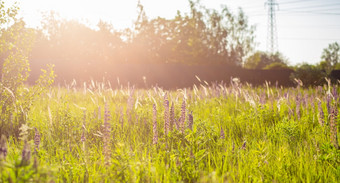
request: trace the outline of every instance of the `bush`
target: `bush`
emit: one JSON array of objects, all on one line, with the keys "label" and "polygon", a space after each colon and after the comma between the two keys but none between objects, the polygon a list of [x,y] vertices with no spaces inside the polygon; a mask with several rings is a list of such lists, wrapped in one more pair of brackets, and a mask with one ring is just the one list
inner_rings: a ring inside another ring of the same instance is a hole
[{"label": "bush", "polygon": [[325,79],[323,78],[327,77],[327,74],[320,68],[316,66],[308,64],[302,64],[296,68],[295,72],[291,74],[290,78],[291,80],[298,79],[302,81],[304,86],[307,87],[312,86],[321,85],[325,83]]},{"label": "bush", "polygon": [[290,69],[286,64],[279,62],[275,62],[273,63],[272,63],[264,67],[263,69],[268,70],[290,70]]}]

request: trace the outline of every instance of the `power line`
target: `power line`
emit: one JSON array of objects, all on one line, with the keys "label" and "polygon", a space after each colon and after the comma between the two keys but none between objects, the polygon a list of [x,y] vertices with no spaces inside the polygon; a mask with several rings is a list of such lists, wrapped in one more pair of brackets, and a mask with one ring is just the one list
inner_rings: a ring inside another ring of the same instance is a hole
[{"label": "power line", "polygon": [[269,52],[274,54],[274,53],[278,51],[277,31],[275,12],[278,5],[275,0],[269,0],[265,3],[268,7],[268,18],[267,41],[267,49]]},{"label": "power line", "polygon": [[309,14],[324,15],[336,15],[336,16],[340,15],[340,13],[325,12],[317,11],[302,11],[286,10],[280,10],[280,12],[286,12],[290,14],[288,15],[294,15],[290,13],[301,14]]},{"label": "power line", "polygon": [[323,7],[326,8],[324,7],[329,8],[334,8],[334,6],[339,6],[340,4],[340,3],[334,3],[332,4],[324,4],[320,5],[306,6],[297,7],[289,8],[291,10],[305,9],[314,8],[321,8]]},{"label": "power line", "polygon": [[297,40],[301,41],[299,40],[304,41],[302,40],[309,41],[335,41],[340,40],[340,38],[309,38],[293,37],[283,37],[281,38],[280,36],[280,40]]},{"label": "power line", "polygon": [[320,1],[318,0],[299,0],[295,1],[291,1],[285,2],[280,2],[280,4],[291,4],[302,3],[307,2]]}]

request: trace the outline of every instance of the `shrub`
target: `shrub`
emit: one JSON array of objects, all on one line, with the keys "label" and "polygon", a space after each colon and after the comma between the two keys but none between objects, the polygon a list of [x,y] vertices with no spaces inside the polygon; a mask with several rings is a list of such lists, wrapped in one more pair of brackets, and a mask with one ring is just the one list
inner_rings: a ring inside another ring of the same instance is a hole
[{"label": "shrub", "polygon": [[308,87],[311,86],[321,85],[325,83],[325,79],[324,78],[328,75],[320,68],[316,66],[308,64],[302,64],[296,68],[295,72],[291,74],[290,78],[291,80],[298,79],[302,81],[304,86]]}]

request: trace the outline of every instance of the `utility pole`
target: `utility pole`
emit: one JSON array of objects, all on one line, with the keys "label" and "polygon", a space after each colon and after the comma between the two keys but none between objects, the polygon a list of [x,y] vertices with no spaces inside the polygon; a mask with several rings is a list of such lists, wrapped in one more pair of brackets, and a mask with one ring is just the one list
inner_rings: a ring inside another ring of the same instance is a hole
[{"label": "utility pole", "polygon": [[268,6],[268,14],[267,33],[267,50],[269,53],[274,54],[278,51],[278,46],[276,20],[275,12],[278,7],[278,3],[276,3],[276,0],[266,0],[268,1],[264,4],[267,6]]}]

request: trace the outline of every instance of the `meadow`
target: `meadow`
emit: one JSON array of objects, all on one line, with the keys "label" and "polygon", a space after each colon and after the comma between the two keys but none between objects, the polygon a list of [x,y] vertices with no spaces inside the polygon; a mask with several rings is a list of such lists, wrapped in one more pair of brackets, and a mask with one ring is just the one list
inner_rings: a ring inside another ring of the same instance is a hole
[{"label": "meadow", "polygon": [[[108,82],[73,83],[63,87],[52,87],[37,100],[32,105],[24,123],[20,124],[20,128],[10,128],[16,120],[10,120],[2,124],[1,128],[7,130],[8,134],[18,134],[18,137],[2,134],[0,145],[0,182],[338,182],[340,178],[339,122],[338,115],[340,86],[330,84],[312,88],[303,88],[302,84],[292,88],[283,88],[269,83],[256,87],[241,83],[235,78],[229,83],[207,83],[203,81],[189,89],[165,90],[158,87],[147,89],[139,89],[129,86],[113,89]],[[12,118],[16,119],[15,113]]]}]

